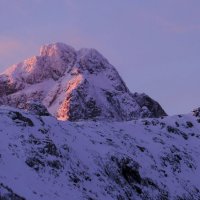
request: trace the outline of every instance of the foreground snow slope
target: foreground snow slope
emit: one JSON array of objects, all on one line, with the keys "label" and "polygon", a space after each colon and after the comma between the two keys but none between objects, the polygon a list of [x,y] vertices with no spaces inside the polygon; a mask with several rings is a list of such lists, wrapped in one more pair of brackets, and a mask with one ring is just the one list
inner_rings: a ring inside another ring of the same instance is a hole
[{"label": "foreground snow slope", "polygon": [[200,199],[200,184],[199,180],[200,168],[200,117],[192,114],[175,116],[156,119],[143,119],[135,121],[121,122],[65,122],[59,121],[50,116],[41,116],[32,114],[19,110],[7,107],[0,107],[0,199],[31,200],[62,200],[66,199],[73,200],[83,199],[94,200],[109,200],[113,199],[124,200],[133,199],[172,200],[191,199],[196,200]]}]

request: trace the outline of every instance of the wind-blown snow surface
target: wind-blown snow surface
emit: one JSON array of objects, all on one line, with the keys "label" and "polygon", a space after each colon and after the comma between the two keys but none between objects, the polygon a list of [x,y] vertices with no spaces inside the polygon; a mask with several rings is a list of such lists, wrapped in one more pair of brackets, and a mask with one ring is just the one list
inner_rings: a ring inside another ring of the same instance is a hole
[{"label": "wind-blown snow surface", "polygon": [[75,200],[82,199],[107,200],[115,199],[122,200],[131,199],[174,200],[189,199],[196,200],[200,199],[200,184],[199,180],[200,168],[200,117],[197,112],[193,114],[175,116],[156,119],[145,119],[123,122],[79,122],[59,121],[50,116],[41,116],[28,113],[24,111],[6,107],[0,107],[0,199],[31,200],[61,200],[66,199]]},{"label": "wind-blown snow surface", "polygon": [[82,49],[78,51],[67,45],[60,43],[56,43],[41,47],[40,56],[35,56],[24,61],[9,68],[2,74],[0,74],[0,105],[7,105],[19,108],[23,108],[26,103],[34,100],[38,101],[44,105],[52,115],[61,120],[65,120],[76,121],[92,119],[101,120],[113,120],[121,121],[147,117],[159,117],[167,114],[158,103],[146,95],[136,93],[132,94],[128,89],[116,70],[99,52],[94,49]]}]

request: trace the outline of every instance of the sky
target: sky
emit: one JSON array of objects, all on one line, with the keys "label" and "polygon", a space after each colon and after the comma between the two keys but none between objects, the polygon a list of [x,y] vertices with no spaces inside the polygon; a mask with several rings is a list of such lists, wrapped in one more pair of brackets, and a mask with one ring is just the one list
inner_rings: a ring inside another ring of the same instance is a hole
[{"label": "sky", "polygon": [[63,0],[0,0],[0,72],[2,72],[9,66],[34,55],[39,55],[40,45],[57,42],[62,42],[79,49],[83,47],[96,49],[108,59],[111,64],[115,66],[131,91],[140,93],[144,92],[160,103],[165,110],[169,115],[187,113],[200,106],[199,78],[200,74],[200,0],[168,0],[164,1],[158,0]]}]

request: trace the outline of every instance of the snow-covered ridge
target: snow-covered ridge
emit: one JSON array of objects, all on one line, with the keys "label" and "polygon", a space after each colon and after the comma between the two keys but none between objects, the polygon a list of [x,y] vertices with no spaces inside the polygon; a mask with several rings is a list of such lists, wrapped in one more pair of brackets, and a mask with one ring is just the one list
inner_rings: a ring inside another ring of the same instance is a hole
[{"label": "snow-covered ridge", "polygon": [[199,180],[200,168],[200,117],[196,113],[185,115],[181,115],[161,118],[143,119],[126,122],[64,122],[56,120],[54,117],[41,115],[3,106],[0,110],[0,199],[17,200],[61,200],[65,199],[76,200],[116,200],[152,200],[156,199],[161,200],[200,200],[200,184]]},{"label": "snow-covered ridge", "polygon": [[31,101],[38,101],[45,106],[52,115],[59,119],[64,120],[78,121],[83,120],[108,120],[121,121],[147,117],[157,117],[166,116],[165,112],[159,104],[145,94],[131,93],[114,67],[95,49],[82,49],[77,52],[74,48],[62,43],[57,43],[53,44],[45,45],[40,49],[40,56],[35,56],[9,68],[5,72],[0,75],[0,105],[6,105],[21,108],[20,104],[25,104]]}]

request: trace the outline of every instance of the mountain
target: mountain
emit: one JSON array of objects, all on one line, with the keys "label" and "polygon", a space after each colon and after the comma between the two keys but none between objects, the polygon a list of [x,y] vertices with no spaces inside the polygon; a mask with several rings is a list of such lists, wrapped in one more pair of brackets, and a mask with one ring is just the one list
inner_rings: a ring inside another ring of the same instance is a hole
[{"label": "mountain", "polygon": [[190,114],[158,118],[151,118],[120,122],[90,121],[75,122],[65,121],[60,121],[51,116],[35,114],[26,111],[4,106],[0,106],[0,113],[0,199],[5,200],[62,200],[66,199],[75,200],[152,200],[200,200],[200,184],[199,180],[200,168],[200,117],[197,110]]},{"label": "mountain", "polygon": [[131,93],[116,70],[100,53],[93,49],[82,49],[78,51],[67,45],[59,43],[43,46],[40,51],[40,56],[35,56],[20,63],[12,66],[0,75],[0,200],[62,200],[66,199],[73,200],[200,200],[200,184],[199,180],[200,168],[200,107],[185,115],[168,116],[158,103],[145,94]]},{"label": "mountain", "polygon": [[166,116],[166,113],[158,103],[145,94],[131,93],[121,78],[116,70],[99,52],[94,49],[82,49],[78,51],[68,45],[61,43],[56,43],[41,47],[40,56],[34,56],[18,64],[12,66],[0,75],[0,105],[7,105],[18,108],[25,109],[27,104],[41,104],[41,106],[46,107],[49,113],[60,120],[80,121],[83,120],[124,121],[141,118],[150,117],[157,117]]}]

